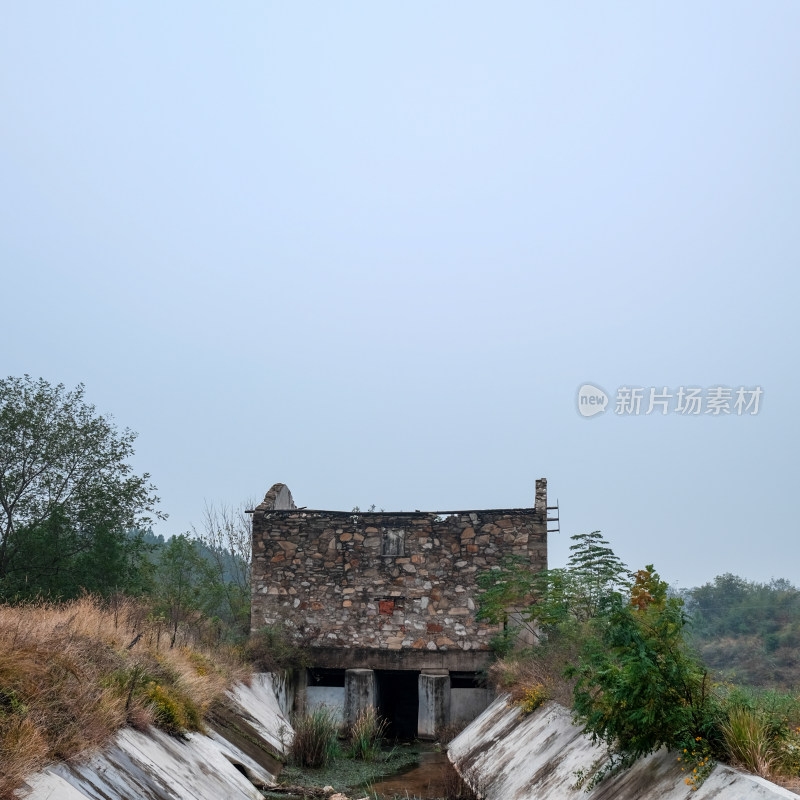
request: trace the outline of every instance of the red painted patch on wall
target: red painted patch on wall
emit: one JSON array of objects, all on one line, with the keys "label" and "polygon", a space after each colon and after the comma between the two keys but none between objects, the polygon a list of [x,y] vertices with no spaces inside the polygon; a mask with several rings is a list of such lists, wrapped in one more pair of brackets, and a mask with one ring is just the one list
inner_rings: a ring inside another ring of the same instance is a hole
[{"label": "red painted patch on wall", "polygon": [[389,616],[393,615],[395,604],[393,600],[379,600],[379,608],[380,614],[390,615]]}]

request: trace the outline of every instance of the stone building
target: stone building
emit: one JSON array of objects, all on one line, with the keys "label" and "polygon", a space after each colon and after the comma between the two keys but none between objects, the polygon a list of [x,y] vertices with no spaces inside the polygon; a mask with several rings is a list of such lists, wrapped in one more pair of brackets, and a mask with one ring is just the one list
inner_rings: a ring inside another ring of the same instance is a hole
[{"label": "stone building", "polygon": [[374,704],[399,736],[433,737],[438,726],[471,720],[489,701],[480,677],[492,658],[489,643],[498,627],[476,619],[477,575],[497,567],[506,555],[523,556],[536,570],[547,567],[547,482],[537,479],[533,508],[430,512],[330,511],[297,508],[286,485],[276,483],[253,513],[252,629],[280,622],[287,625],[311,647],[313,667],[300,678],[298,698],[308,705],[323,702],[341,707],[345,720],[351,720],[365,704]]}]

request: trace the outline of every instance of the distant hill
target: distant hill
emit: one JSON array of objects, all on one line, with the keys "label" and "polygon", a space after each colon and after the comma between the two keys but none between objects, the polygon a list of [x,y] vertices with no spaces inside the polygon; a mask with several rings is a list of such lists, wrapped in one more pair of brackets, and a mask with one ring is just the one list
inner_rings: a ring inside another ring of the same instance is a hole
[{"label": "distant hill", "polygon": [[706,664],[722,678],[753,686],[789,690],[800,687],[800,660],[797,655],[800,644],[800,590],[785,579],[773,580],[767,584],[752,582],[728,572],[705,585],[681,592],[692,621],[691,629],[693,642]]}]

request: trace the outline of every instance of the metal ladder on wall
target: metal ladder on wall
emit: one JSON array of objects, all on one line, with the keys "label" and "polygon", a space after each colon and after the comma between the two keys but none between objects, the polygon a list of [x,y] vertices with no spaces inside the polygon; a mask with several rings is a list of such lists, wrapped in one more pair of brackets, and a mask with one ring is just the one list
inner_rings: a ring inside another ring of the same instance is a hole
[{"label": "metal ladder on wall", "polygon": [[[547,532],[548,534],[553,533],[560,533],[560,515],[559,502],[557,498],[556,506],[547,506],[547,516],[546,521],[548,525]],[[555,510],[555,515],[551,517],[550,512]],[[549,527],[551,523],[554,523],[554,527]]]}]

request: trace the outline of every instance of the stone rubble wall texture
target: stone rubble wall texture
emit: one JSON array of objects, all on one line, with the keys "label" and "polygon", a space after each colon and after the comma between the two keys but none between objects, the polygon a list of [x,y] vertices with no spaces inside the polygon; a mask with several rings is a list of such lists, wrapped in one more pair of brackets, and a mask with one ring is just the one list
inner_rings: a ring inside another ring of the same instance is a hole
[{"label": "stone rubble wall texture", "polygon": [[547,567],[546,481],[537,481],[537,504],[536,508],[469,511],[441,516],[435,513],[338,512],[295,509],[273,510],[269,501],[283,492],[274,486],[253,515],[253,629],[283,621],[312,637],[312,645],[339,648],[376,648],[390,650],[462,651],[487,649],[498,627],[476,619],[477,575],[498,566],[506,555],[521,556],[539,570]]},{"label": "stone rubble wall texture", "polygon": [[[199,800],[263,800],[263,794],[253,785],[273,785],[277,775],[263,765],[277,762],[261,755],[271,753],[280,757],[292,734],[290,723],[280,707],[271,674],[254,675],[250,686],[238,685],[229,693],[227,706],[234,721],[234,736],[224,729],[210,729],[208,734],[190,733],[183,739],[170,736],[153,728],[143,731],[124,728],[107,747],[85,759],[54,765],[28,778],[24,787],[16,792],[20,800],[173,800],[180,798]],[[235,733],[240,729],[247,731],[244,742]]]},{"label": "stone rubble wall texture", "polygon": [[798,795],[763,779],[718,763],[697,791],[686,784],[675,754],[662,749],[635,763],[631,768],[603,780],[589,791],[575,784],[581,770],[588,774],[597,760],[604,757],[605,748],[594,744],[579,726],[573,724],[569,710],[553,702],[546,703],[530,715],[523,716],[517,707],[510,706],[507,695],[497,699],[449,744],[448,757],[465,780],[486,800],[651,800],[711,800],[797,800]]}]

